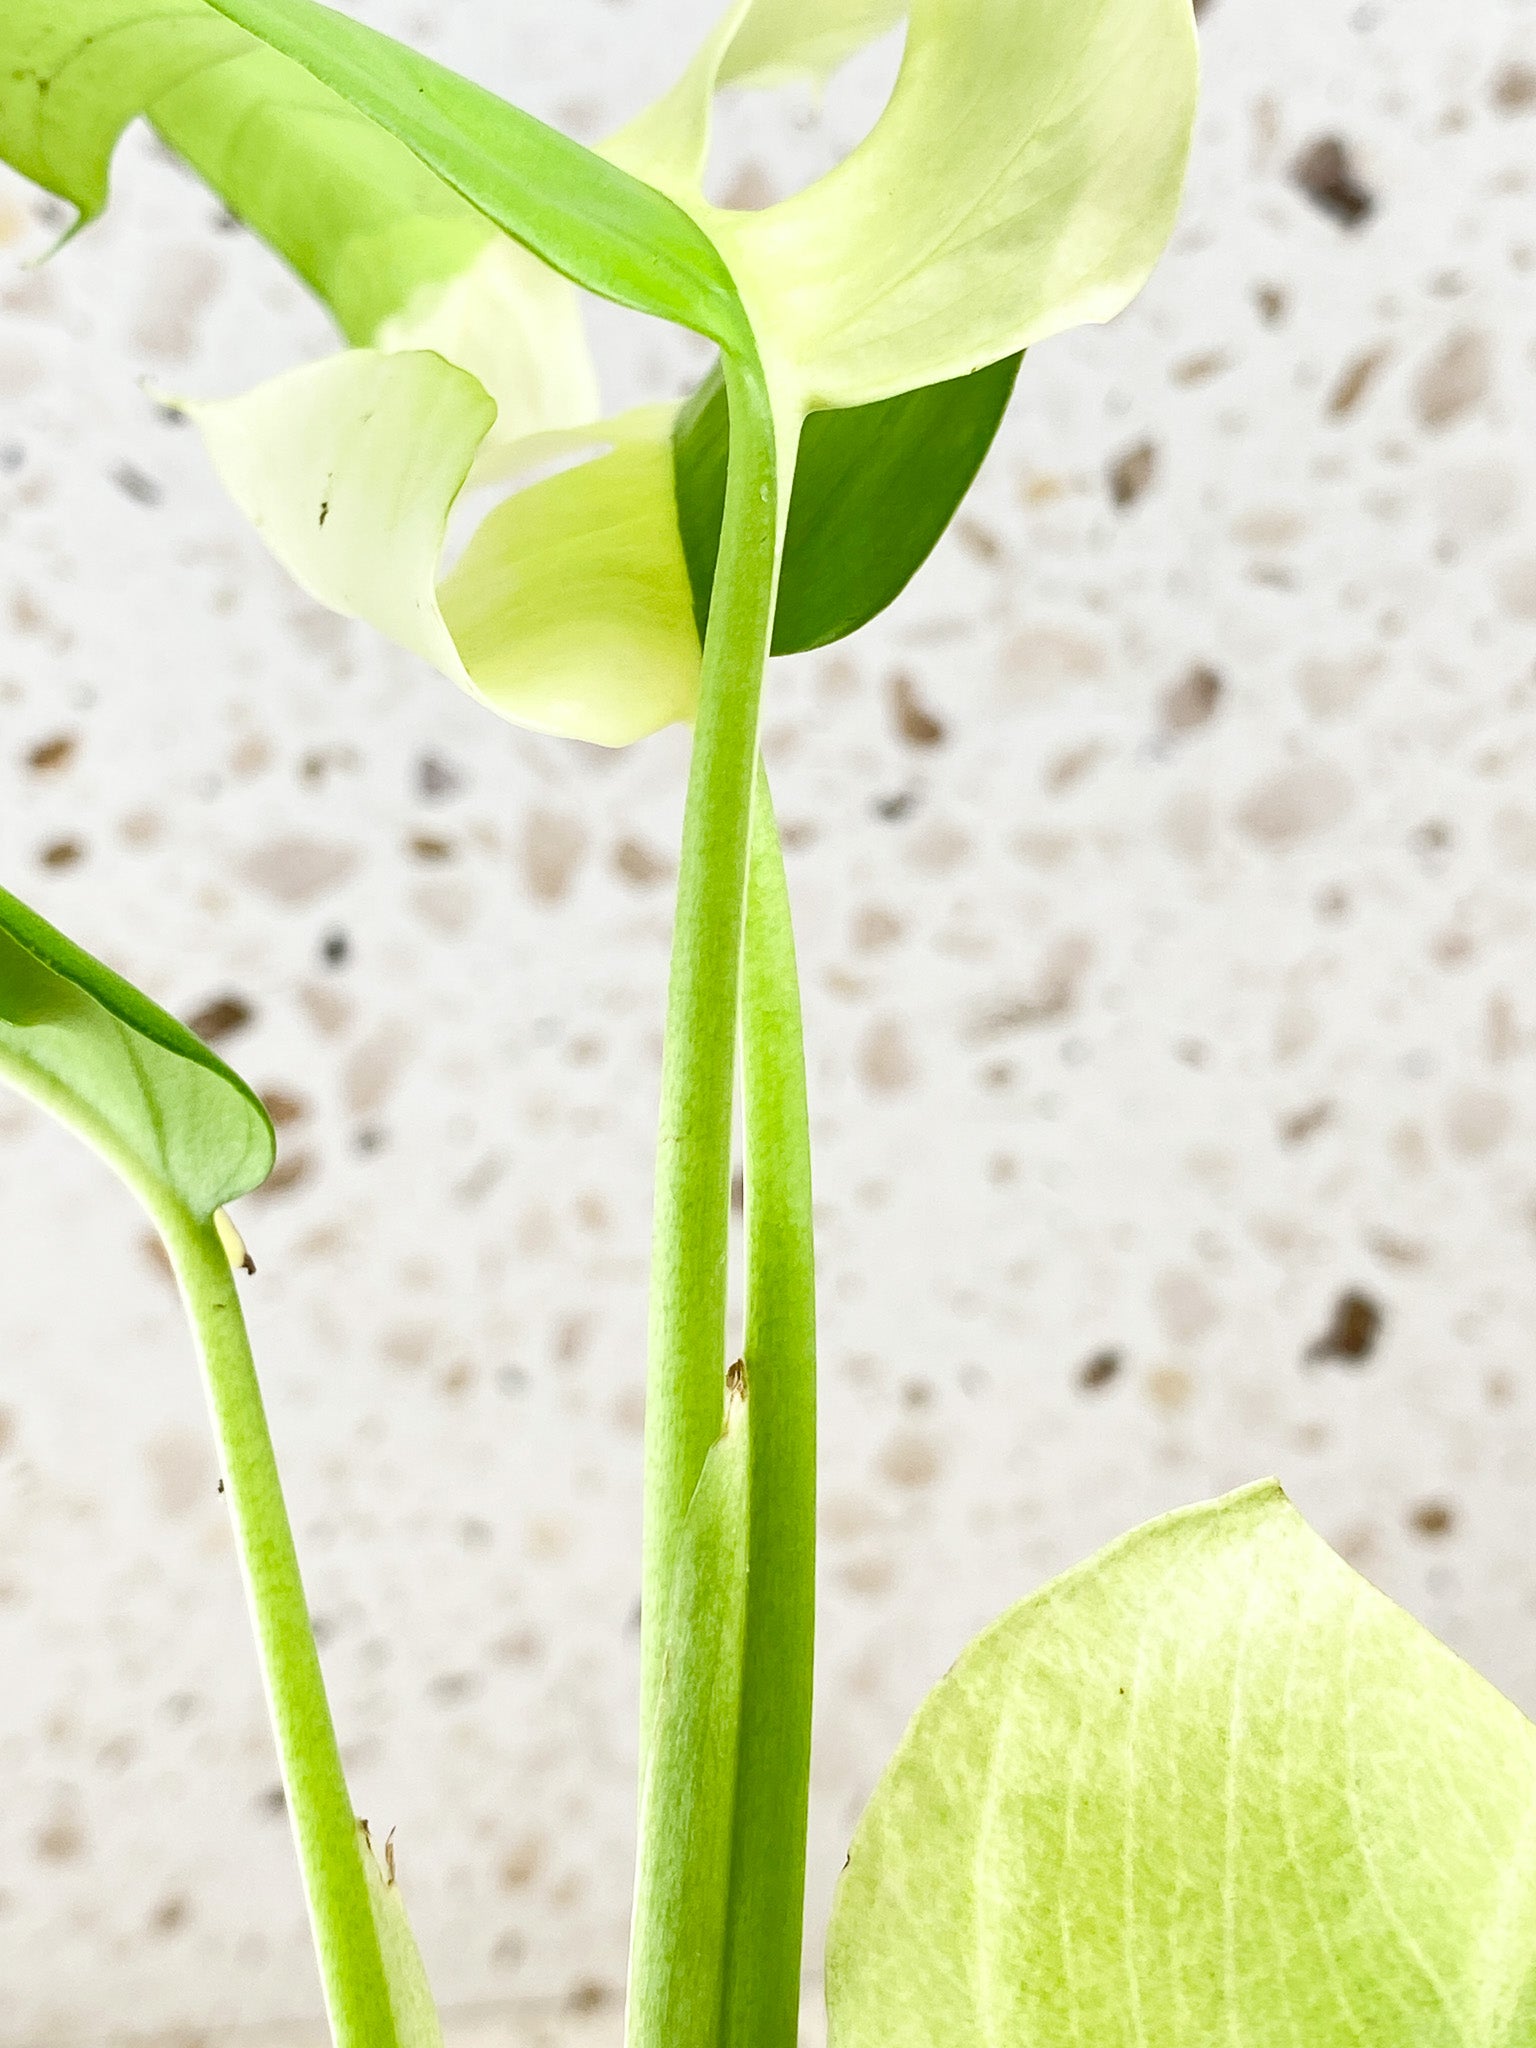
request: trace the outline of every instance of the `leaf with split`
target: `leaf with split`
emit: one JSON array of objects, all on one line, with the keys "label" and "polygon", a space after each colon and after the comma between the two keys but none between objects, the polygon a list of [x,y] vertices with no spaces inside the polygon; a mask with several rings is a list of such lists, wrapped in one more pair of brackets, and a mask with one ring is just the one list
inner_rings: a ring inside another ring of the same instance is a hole
[{"label": "leaf with split", "polygon": [[[712,207],[700,194],[696,167],[649,162],[649,173],[704,225],[725,256],[779,381],[807,409],[861,405],[980,368],[1074,324],[1112,318],[1141,287],[1167,240],[1179,202],[1195,107],[1198,59],[1190,0],[911,0],[903,62],[891,99],[868,136],[829,174],[779,204],[748,213]],[[795,0],[755,0],[743,24],[797,11]]]},{"label": "leaf with split", "polygon": [[345,337],[356,346],[439,347],[483,381],[500,408],[495,439],[591,419],[597,410],[596,382],[570,286],[508,239],[395,138],[296,65],[196,0],[25,0],[0,11],[0,150],[17,168],[77,208],[83,227],[105,206],[111,156],[125,125],[142,114],[234,213],[282,257],[325,303]]},{"label": "leaf with split", "polygon": [[176,1212],[204,1224],[225,1204],[257,1187],[270,1172],[275,1154],[271,1121],[255,1093],[191,1032],[7,892],[0,889],[0,1074],[88,1142],[130,1185],[157,1220]]},{"label": "leaf with split", "polygon": [[1536,2037],[1536,1727],[1317,1539],[1271,1483],[1151,1523],[1024,1602],[974,1642],[920,1710],[861,1821],[837,1898],[827,1963],[832,2048],[931,2048],[931,2044],[1092,2042],[1096,2048],[1296,2048],[1514,2048]]},{"label": "leaf with split", "polygon": [[677,188],[692,198],[701,192],[709,155],[715,93],[726,88],[757,89],[806,84],[820,90],[843,63],[904,19],[907,0],[731,0],[676,84],[608,141],[603,152],[643,179],[664,189]]},{"label": "leaf with split", "polygon": [[[261,44],[198,0],[69,0],[48,8],[29,0],[0,23],[0,52],[18,60],[0,97],[0,130],[12,159],[88,210],[101,204],[111,140],[141,106],[165,136],[323,295],[351,339],[391,350],[431,350],[475,376],[496,404],[463,469],[472,483],[526,473],[532,437],[591,420],[596,386],[569,286],[477,210],[498,179],[487,160],[515,144],[528,164],[586,163],[588,209],[612,221],[615,172],[485,94],[328,11],[289,3],[252,19],[291,54]],[[218,456],[242,448],[236,492],[310,591],[418,648],[513,719],[617,742],[690,712],[698,674],[678,601],[672,529],[681,528],[699,622],[704,621],[723,486],[723,393],[709,382],[678,420],[674,493],[653,463],[619,461],[579,483],[547,478],[529,515],[504,521],[499,547],[480,550],[473,657],[438,618],[434,585],[446,505],[413,507],[396,533],[383,530],[422,469],[439,472],[460,450],[420,446],[445,383],[433,364],[395,380],[381,409],[376,366],[344,357],[324,378],[294,377],[273,387],[296,411],[284,424],[270,398],[253,396],[270,457],[237,411],[220,433],[216,407],[195,408]],[[1008,372],[993,369],[809,420],[797,469],[774,641],[777,652],[822,644],[855,629],[899,592],[952,516],[1006,403]],[[904,13],[888,0],[736,0],[675,88],[608,145],[608,156],[671,191],[717,241],[747,251],[808,194],[750,217],[707,207],[700,192],[715,88],[818,78]],[[972,138],[942,132],[955,66],[984,27],[979,0],[932,0],[915,12],[902,86],[856,158],[879,166],[892,121],[935,120],[934,157],[953,184],[977,158]],[[567,533],[568,615],[560,630],[528,636],[523,615],[530,578],[507,543],[518,533]],[[1123,214],[1153,248],[1166,225],[1167,181],[1137,179],[1136,136],[1119,136]],[[345,549],[323,540],[317,507],[345,497],[356,555],[400,563],[403,533],[416,535],[416,550],[392,584],[337,573]],[[1031,137],[1013,179],[1027,195],[1084,151],[1082,106],[1047,138]],[[1029,270],[1063,280],[1059,243],[1082,240],[1082,192],[1032,225]],[[296,447],[332,456],[338,491],[322,489],[309,516],[288,459]],[[584,572],[574,538],[578,518],[626,535],[618,577],[610,555]],[[637,632],[640,659],[615,668],[612,632],[587,636],[594,614],[613,599],[612,616]],[[795,284],[790,260],[753,316],[783,353],[775,297]],[[1177,58],[1179,0],[1153,0],[1141,13],[1164,23],[1158,46]],[[625,207],[655,208],[656,195],[634,180],[617,186]],[[347,477],[354,459],[377,486],[378,516]],[[1160,111],[1178,158],[1181,106]],[[529,665],[549,651],[559,667],[546,683]],[[825,203],[848,168],[810,189]],[[1073,89],[1105,123],[1090,81]],[[1088,39],[1099,52],[1117,31],[1112,20]],[[1048,41],[1060,6],[1040,1]],[[401,635],[403,608],[425,628]]]}]

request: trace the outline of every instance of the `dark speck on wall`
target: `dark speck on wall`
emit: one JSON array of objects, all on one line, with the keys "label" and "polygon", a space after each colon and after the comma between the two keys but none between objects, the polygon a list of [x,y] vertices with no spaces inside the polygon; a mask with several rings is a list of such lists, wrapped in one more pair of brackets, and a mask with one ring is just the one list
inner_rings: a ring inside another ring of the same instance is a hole
[{"label": "dark speck on wall", "polygon": [[912,676],[904,671],[893,676],[891,687],[891,701],[893,716],[898,733],[903,740],[914,747],[931,748],[942,743],[946,735],[945,724],[921,701],[916,684]]},{"label": "dark speck on wall", "polygon": [[1079,1367],[1076,1376],[1078,1385],[1083,1391],[1094,1392],[1108,1386],[1120,1376],[1123,1366],[1122,1354],[1118,1350],[1107,1348],[1096,1352]]},{"label": "dark speck on wall", "polygon": [[914,791],[906,790],[887,796],[875,799],[872,807],[876,816],[887,822],[900,822],[910,816],[917,807],[918,797]]},{"label": "dark speck on wall", "polygon": [[1158,453],[1155,444],[1147,439],[1143,439],[1124,451],[1110,463],[1107,475],[1111,500],[1117,508],[1126,509],[1137,502],[1153,484],[1157,473]]},{"label": "dark speck on wall", "polygon": [[72,733],[58,733],[38,742],[27,750],[25,757],[27,768],[35,773],[43,774],[57,772],[68,766],[77,751],[78,741]]},{"label": "dark speck on wall", "polygon": [[1341,1294],[1336,1301],[1327,1328],[1306,1348],[1305,1357],[1309,1363],[1335,1362],[1352,1365],[1363,1363],[1371,1356],[1379,1339],[1383,1323],[1383,1310],[1373,1298],[1358,1290],[1350,1289]]},{"label": "dark speck on wall", "polygon": [[1292,176],[1296,185],[1318,209],[1344,228],[1354,228],[1364,222],[1374,210],[1375,196],[1362,182],[1347,145],[1337,136],[1323,136],[1308,144],[1292,162]]},{"label": "dark speck on wall", "polygon": [[245,999],[230,992],[211,999],[185,1019],[189,1029],[205,1042],[212,1043],[230,1036],[249,1025],[255,1016],[254,1007]]}]

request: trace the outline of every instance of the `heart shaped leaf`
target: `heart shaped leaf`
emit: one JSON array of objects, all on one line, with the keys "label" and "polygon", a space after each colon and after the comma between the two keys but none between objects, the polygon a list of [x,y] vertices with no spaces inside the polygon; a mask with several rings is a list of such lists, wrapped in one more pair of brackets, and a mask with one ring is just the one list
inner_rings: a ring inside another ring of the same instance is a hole
[{"label": "heart shaped leaf", "polygon": [[206,1223],[222,1205],[260,1185],[272,1168],[276,1146],[269,1116],[252,1090],[187,1029],[7,892],[0,889],[0,1075],[92,1144],[158,1218],[172,1210]]},{"label": "heart shaped leaf", "polygon": [[1152,1522],[1022,1603],[973,1643],[921,1708],[859,1826],[837,1899],[827,1965],[832,2048],[966,2048],[999,2042],[1103,2048],[1512,2048],[1536,2038],[1536,1730],[1505,1698],[1351,1570],[1313,1534],[1272,1483]]}]

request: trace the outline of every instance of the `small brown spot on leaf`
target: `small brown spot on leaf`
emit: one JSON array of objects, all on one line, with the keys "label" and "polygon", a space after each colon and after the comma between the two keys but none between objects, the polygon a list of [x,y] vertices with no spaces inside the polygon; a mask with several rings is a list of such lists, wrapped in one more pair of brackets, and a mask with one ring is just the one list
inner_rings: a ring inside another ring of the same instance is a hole
[{"label": "small brown spot on leaf", "polygon": [[51,842],[42,849],[39,857],[42,865],[51,869],[62,870],[78,865],[84,858],[84,849],[80,842],[67,838]]},{"label": "small brown spot on leaf", "polygon": [[1408,1518],[1410,1528],[1418,1535],[1433,1539],[1449,1535],[1455,1527],[1455,1510],[1443,1501],[1429,1500],[1417,1504],[1411,1510]]},{"label": "small brown spot on leaf", "polygon": [[1291,174],[1298,187],[1320,210],[1346,229],[1356,227],[1368,218],[1374,207],[1374,195],[1361,181],[1346,143],[1337,136],[1319,137],[1303,149],[1293,161]]},{"label": "small brown spot on leaf", "polygon": [[1360,1290],[1350,1289],[1340,1294],[1334,1305],[1330,1320],[1323,1333],[1309,1345],[1304,1355],[1308,1362],[1362,1363],[1371,1356],[1379,1339],[1384,1319],[1383,1310],[1375,1300]]}]

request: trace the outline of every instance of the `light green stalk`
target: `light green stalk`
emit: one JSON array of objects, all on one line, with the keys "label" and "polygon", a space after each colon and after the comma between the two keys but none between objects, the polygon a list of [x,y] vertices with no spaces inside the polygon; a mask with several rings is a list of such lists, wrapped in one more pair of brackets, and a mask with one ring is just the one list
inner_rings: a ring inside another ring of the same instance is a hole
[{"label": "light green stalk", "polygon": [[800,1016],[788,899],[765,777],[759,772],[752,818],[742,997],[747,1188],[747,1314],[743,1361],[717,1388],[724,1414],[683,1521],[669,1591],[656,1715],[644,1774],[628,2020],[629,2048],[792,2048],[797,2030],[814,1631],[815,1467],[815,1316],[808,1130]]},{"label": "light green stalk", "polygon": [[335,2048],[396,2048],[397,2034],[350,1796],[345,1781],[276,1462],[229,1257],[213,1223],[198,1223],[187,1212],[160,1208],[159,1222],[196,1338],[302,1872]]},{"label": "light green stalk", "polygon": [[[641,1829],[628,2025],[632,2048],[792,2048],[797,2025],[814,1631],[815,1345],[809,1154],[799,1004],[788,902],[766,782],[756,764],[758,713],[793,442],[776,424],[759,374],[727,362],[732,433],[722,542],[704,654],[704,679],[685,822],[662,1094],[648,1402]],[[728,1404],[725,1342],[731,1151],[738,1028],[745,1057],[747,1312],[742,1369]]]},{"label": "light green stalk", "polygon": [[793,2048],[798,2026],[814,1652],[816,1512],[816,1316],[810,1147],[800,1002],[789,897],[766,777],[760,767],[754,804],[742,1000],[746,1216],[746,1319],[743,1362],[751,1416],[748,1450],[749,1546],[727,1947],[720,2039],[736,2048]]},{"label": "light green stalk", "polygon": [[721,547],[703,656],[702,680],[683,830],[661,1090],[652,1264],[642,1585],[641,1781],[658,1697],[672,1578],[687,1509],[722,1421],[735,1056],[747,866],[761,686],[770,632],[786,476],[778,475],[775,424],[763,373],[756,362],[725,358],[731,440]]}]

